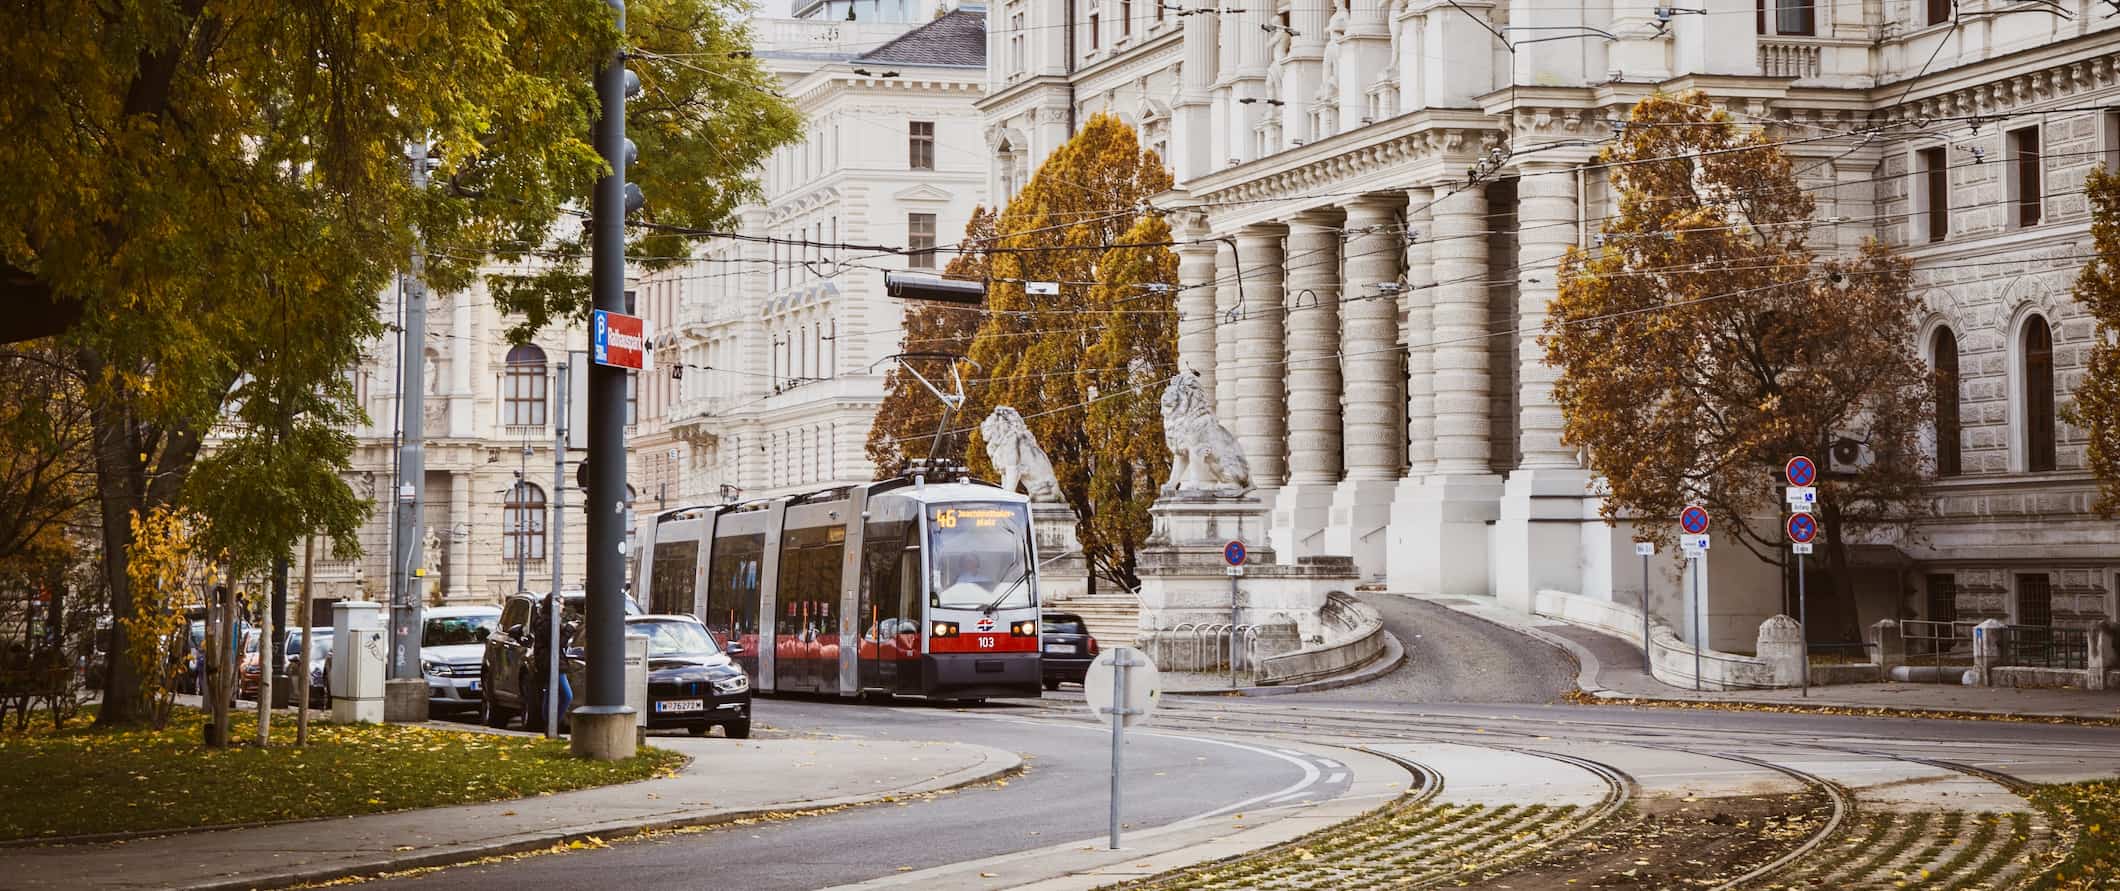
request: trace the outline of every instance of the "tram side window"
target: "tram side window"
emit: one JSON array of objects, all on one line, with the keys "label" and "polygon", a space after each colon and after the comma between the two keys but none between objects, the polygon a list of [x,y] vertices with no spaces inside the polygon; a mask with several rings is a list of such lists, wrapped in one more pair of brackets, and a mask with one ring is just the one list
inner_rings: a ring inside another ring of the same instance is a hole
[{"label": "tram side window", "polygon": [[[870,522],[864,533],[862,620],[865,636],[881,645],[879,656],[895,657],[904,655],[894,651],[901,635],[917,635],[919,611],[918,575],[919,571],[919,551],[909,546],[914,528],[913,521]],[[912,651],[917,655],[917,636]]]},{"label": "tram side window", "polygon": [[695,611],[694,581],[699,543],[695,540],[657,543],[653,559],[649,611],[658,614],[691,614]]},{"label": "tram side window", "polygon": [[756,533],[717,538],[712,553],[705,624],[727,643],[740,643],[747,648],[746,657],[757,653],[754,637],[758,630],[759,579],[764,551],[764,534]]}]

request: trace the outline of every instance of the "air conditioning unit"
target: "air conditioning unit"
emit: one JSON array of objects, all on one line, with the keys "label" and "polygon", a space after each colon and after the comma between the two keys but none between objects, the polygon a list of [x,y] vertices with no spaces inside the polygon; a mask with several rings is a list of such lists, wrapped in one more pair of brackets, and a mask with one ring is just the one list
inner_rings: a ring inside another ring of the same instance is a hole
[{"label": "air conditioning unit", "polygon": [[1875,464],[1875,455],[1865,437],[1852,433],[1836,432],[1829,438],[1824,469],[1827,474],[1852,475],[1865,471]]}]

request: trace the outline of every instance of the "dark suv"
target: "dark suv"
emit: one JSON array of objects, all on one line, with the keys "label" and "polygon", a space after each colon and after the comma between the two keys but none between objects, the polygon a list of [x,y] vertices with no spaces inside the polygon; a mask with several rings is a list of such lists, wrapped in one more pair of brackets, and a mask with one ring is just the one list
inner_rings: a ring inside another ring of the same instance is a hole
[{"label": "dark suv", "polygon": [[[549,670],[545,655],[550,623],[546,611],[550,595],[517,592],[504,600],[496,630],[487,637],[480,665],[480,717],[490,727],[505,727],[511,717],[521,713],[525,730],[541,730],[545,719],[544,692]],[[561,620],[563,637],[570,637],[584,616],[586,599],[583,592],[573,591],[561,595]],[[624,605],[627,616],[638,615],[643,611],[628,597]]]},{"label": "dark suv", "polygon": [[1098,654],[1098,645],[1080,616],[1070,613],[1046,612],[1041,615],[1042,661],[1043,684],[1046,690],[1057,690],[1062,682],[1083,683],[1088,668]]}]

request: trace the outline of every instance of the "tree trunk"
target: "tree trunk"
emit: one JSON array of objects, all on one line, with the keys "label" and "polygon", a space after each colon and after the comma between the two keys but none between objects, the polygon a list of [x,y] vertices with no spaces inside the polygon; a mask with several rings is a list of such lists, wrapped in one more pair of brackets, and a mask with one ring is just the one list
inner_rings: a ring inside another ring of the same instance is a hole
[{"label": "tree trunk", "polygon": [[1851,630],[1857,626],[1852,573],[1846,540],[1842,534],[1841,514],[1836,505],[1822,499],[1820,515],[1822,530],[1826,540],[1825,559],[1831,598],[1809,598],[1810,622],[1822,632],[1810,635],[1812,640],[1833,639],[1848,641],[1860,639],[1859,633],[1851,636]]},{"label": "tree trunk", "polygon": [[109,594],[109,614],[113,618],[102,699],[96,723],[103,726],[131,724],[146,720],[149,711],[142,699],[141,681],[132,662],[130,641],[123,620],[133,615],[133,596],[127,571],[129,547],[132,543],[132,512],[145,490],[143,464],[137,459],[125,411],[100,404],[91,409],[102,542],[101,562]]}]

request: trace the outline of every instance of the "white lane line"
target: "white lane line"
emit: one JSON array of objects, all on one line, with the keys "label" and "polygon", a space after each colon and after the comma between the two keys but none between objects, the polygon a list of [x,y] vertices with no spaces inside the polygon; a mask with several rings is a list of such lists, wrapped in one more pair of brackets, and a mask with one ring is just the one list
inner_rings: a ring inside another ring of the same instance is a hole
[{"label": "white lane line", "polygon": [[1326,758],[1319,757],[1315,760],[1326,768],[1341,768],[1343,765],[1336,761]]},{"label": "white lane line", "polygon": [[1348,774],[1344,771],[1335,771],[1325,778],[1325,784],[1329,786],[1336,785],[1346,780]]}]

